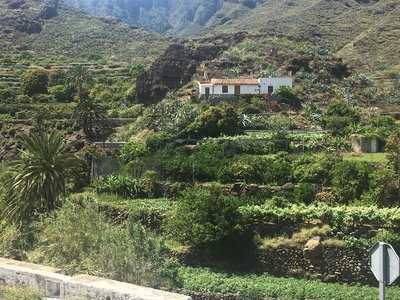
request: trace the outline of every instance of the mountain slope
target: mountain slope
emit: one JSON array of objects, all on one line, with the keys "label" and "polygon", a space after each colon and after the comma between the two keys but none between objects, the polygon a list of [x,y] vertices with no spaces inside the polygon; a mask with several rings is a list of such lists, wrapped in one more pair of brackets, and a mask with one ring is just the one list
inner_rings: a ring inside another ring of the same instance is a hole
[{"label": "mountain slope", "polygon": [[206,27],[222,23],[234,18],[244,15],[263,0],[161,0],[127,0],[123,1],[115,0],[100,0],[96,1],[86,0],[63,0],[64,3],[70,6],[98,16],[111,16],[124,21],[131,25],[142,27],[161,33],[176,35],[189,35],[194,34]]},{"label": "mountain slope", "polygon": [[252,10],[248,15],[219,26],[214,26],[211,34],[222,32],[235,32],[239,30],[245,30],[252,33],[287,38],[295,42],[302,42],[307,41],[319,46],[328,48],[354,67],[359,70],[372,73],[389,72],[397,69],[392,66],[400,64],[396,61],[399,56],[400,42],[400,20],[399,16],[400,2],[396,0],[378,0],[374,1],[364,0],[340,0],[336,1],[324,0],[306,0],[290,1],[270,0]]},{"label": "mountain slope", "polygon": [[0,55],[8,60],[17,61],[27,60],[31,62],[54,63],[59,62],[100,61],[111,63],[116,61],[133,63],[151,61],[161,53],[169,42],[160,36],[143,30],[131,28],[124,23],[114,20],[91,17],[81,12],[71,10],[59,5],[57,0],[40,1],[26,0],[0,0],[0,41],[3,45],[0,49]]}]

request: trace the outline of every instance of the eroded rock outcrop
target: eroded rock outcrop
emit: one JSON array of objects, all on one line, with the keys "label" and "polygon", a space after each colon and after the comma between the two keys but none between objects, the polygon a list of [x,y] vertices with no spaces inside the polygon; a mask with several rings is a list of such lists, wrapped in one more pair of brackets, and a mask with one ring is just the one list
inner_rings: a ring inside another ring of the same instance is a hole
[{"label": "eroded rock outcrop", "polygon": [[166,96],[168,92],[179,88],[190,82],[193,76],[196,72],[197,67],[203,62],[212,60],[225,50],[244,39],[247,34],[242,32],[233,35],[216,37],[212,39],[205,39],[189,43],[179,43],[171,45],[153,64],[149,70],[141,74],[137,80],[137,96],[139,100],[145,104],[150,104],[155,103],[161,100]]}]

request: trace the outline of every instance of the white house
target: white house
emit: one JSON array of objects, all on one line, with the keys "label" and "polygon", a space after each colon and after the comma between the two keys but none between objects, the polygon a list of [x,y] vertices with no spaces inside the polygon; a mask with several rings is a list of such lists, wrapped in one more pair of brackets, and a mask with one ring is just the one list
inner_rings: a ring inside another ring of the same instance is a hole
[{"label": "white house", "polygon": [[271,77],[267,78],[248,78],[226,79],[212,79],[208,81],[198,81],[199,98],[205,97],[206,98],[215,97],[232,98],[236,96],[263,95],[271,95],[277,91],[281,86],[292,88],[293,84],[292,78],[288,77],[284,77],[274,78]]}]

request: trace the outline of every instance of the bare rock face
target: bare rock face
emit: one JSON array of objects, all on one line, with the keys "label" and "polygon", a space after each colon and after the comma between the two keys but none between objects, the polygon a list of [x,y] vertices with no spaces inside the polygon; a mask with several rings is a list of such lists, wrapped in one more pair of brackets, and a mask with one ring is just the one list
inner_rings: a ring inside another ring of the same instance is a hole
[{"label": "bare rock face", "polygon": [[57,15],[58,4],[58,0],[45,0],[32,2],[28,2],[25,0],[7,0],[6,5],[7,3],[6,9],[0,12],[0,31],[4,31],[9,30],[9,31],[16,30],[21,33],[33,34],[41,32],[42,28],[42,24],[44,20],[49,19]]},{"label": "bare rock face", "polygon": [[205,39],[193,45],[183,44],[173,44],[155,61],[149,70],[139,75],[136,85],[137,87],[137,96],[140,101],[145,104],[150,104],[155,103],[161,100],[166,96],[168,92],[181,87],[190,82],[198,67],[202,62],[211,60],[218,56],[223,51],[244,38],[245,33],[238,33],[234,35],[221,37],[217,39],[215,38],[211,41]]},{"label": "bare rock face", "polygon": [[59,0],[52,0],[50,1],[44,1],[44,3],[39,14],[39,18],[44,20],[52,18],[56,16],[57,14]]},{"label": "bare rock face", "polygon": [[321,237],[320,236],[316,236],[307,241],[303,250],[305,257],[312,259],[313,258],[317,258],[320,256],[322,249]]}]

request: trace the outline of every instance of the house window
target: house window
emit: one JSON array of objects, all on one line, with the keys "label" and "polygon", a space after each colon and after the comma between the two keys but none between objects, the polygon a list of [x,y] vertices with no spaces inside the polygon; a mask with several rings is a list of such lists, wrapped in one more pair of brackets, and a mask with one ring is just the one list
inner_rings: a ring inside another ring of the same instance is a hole
[{"label": "house window", "polygon": [[272,86],[268,86],[268,94],[272,94],[274,91],[274,87]]},{"label": "house window", "polygon": [[222,93],[228,93],[228,86],[222,86]]}]

